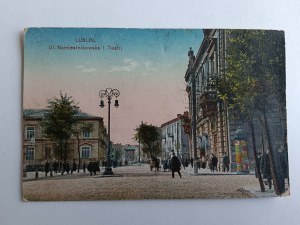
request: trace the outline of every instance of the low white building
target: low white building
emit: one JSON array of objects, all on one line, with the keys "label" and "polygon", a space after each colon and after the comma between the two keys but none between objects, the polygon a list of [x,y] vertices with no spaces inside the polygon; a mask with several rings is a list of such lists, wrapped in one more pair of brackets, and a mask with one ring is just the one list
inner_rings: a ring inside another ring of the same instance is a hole
[{"label": "low white building", "polygon": [[174,152],[178,157],[182,159],[186,159],[190,158],[189,149],[189,137],[184,131],[183,124],[184,126],[184,119],[189,117],[188,116],[188,112],[184,112],[183,116],[182,114],[177,114],[177,117],[161,125],[162,151],[162,158],[166,158],[171,157],[172,152]]}]

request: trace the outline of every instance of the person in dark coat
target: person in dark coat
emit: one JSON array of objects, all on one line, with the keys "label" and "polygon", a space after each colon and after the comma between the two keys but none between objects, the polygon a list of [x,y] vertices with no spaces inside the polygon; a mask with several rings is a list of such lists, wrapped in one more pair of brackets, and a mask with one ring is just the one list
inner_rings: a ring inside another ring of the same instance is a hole
[{"label": "person in dark coat", "polygon": [[288,157],[287,152],[282,145],[279,149],[276,155],[278,179],[278,186],[280,194],[283,194],[285,191],[285,179],[288,179],[289,175],[288,174]]},{"label": "person in dark coat", "polygon": [[57,161],[54,161],[53,165],[53,169],[55,173],[56,174],[57,174],[59,165]]},{"label": "person in dark coat", "polygon": [[180,172],[181,167],[181,163],[179,159],[175,154],[176,153],[171,154],[173,155],[171,159],[171,164],[172,178],[174,178],[174,173],[177,172],[178,172],[180,179],[182,176]]},{"label": "person in dark coat", "polygon": [[50,167],[49,161],[47,160],[45,164],[45,174],[46,178],[48,173],[49,173]]},{"label": "person in dark coat", "polygon": [[66,170],[67,164],[66,166],[66,162],[62,162],[64,163],[61,162],[61,169],[60,168],[61,172],[61,175],[63,175]]},{"label": "person in dark coat", "polygon": [[69,174],[70,170],[70,164],[68,160],[66,163],[65,171],[66,169],[67,174]]},{"label": "person in dark coat", "polygon": [[190,162],[191,164],[192,169],[193,168],[193,164],[194,160],[195,159],[191,158]]},{"label": "person in dark coat", "polygon": [[225,154],[227,153],[224,153],[223,160],[223,170],[225,173],[225,170],[228,174],[229,170],[229,157]]},{"label": "person in dark coat", "polygon": [[83,171],[85,174],[86,170],[86,164],[84,160],[83,165]]},{"label": "person in dark coat", "polygon": [[72,167],[71,174],[75,171],[77,170],[77,165],[75,161],[76,160],[73,160]]},{"label": "person in dark coat", "polygon": [[217,166],[218,161],[217,157],[213,154],[212,155],[212,172],[214,172],[214,170],[218,171]]},{"label": "person in dark coat", "polygon": [[87,169],[90,173],[91,177],[92,176],[93,168],[93,164],[90,159],[87,166]]},{"label": "person in dark coat", "polygon": [[273,188],[272,187],[272,179],[270,163],[269,155],[265,153],[264,153],[261,160],[261,166],[264,180],[265,179],[267,179],[269,189]]}]

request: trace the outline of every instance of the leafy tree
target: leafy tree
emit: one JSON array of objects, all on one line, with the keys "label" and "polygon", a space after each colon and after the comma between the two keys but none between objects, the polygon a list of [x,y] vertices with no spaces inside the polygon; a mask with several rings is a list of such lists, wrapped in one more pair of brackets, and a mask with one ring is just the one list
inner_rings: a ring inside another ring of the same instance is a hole
[{"label": "leafy tree", "polygon": [[73,125],[75,125],[77,121],[75,114],[79,108],[72,98],[60,92],[60,98],[55,98],[48,100],[48,104],[47,108],[48,112],[45,117],[44,121],[42,122],[42,126],[44,130],[44,135],[52,141],[56,141],[59,145],[59,151],[61,160],[66,160],[68,152],[67,143],[71,136],[73,132]]},{"label": "leafy tree", "polygon": [[79,162],[78,169],[78,173],[80,168],[81,163],[80,150],[80,136],[81,136],[83,132],[92,132],[93,130],[93,125],[92,123],[78,122],[77,122],[75,126],[74,126],[72,130],[72,134],[76,137],[77,141],[77,149]]},{"label": "leafy tree", "polygon": [[[273,107],[275,102],[278,102],[280,107],[285,109],[285,66],[284,43],[284,36],[283,32],[277,31],[247,30],[227,30],[227,36],[226,69],[225,76],[218,79],[218,93],[221,100],[234,112],[234,116],[240,120],[248,123],[251,131],[255,158],[256,158],[256,147],[253,118],[257,115],[261,115],[264,120],[264,125],[270,150],[270,160],[275,190],[278,195],[276,166],[274,164],[274,158],[268,123],[266,116],[268,108]],[[258,174],[260,183],[262,188],[262,180],[260,174]]]},{"label": "leafy tree", "polygon": [[139,127],[135,129],[136,132],[134,138],[135,140],[140,141],[140,142],[143,146],[143,147],[142,151],[146,154],[150,154],[150,157],[152,157],[156,156],[161,153],[160,142],[160,134],[157,127],[153,125],[149,125],[146,123],[142,123]]},{"label": "leafy tree", "polygon": [[114,159],[117,160],[121,159],[122,155],[122,150],[118,148],[115,148],[114,151]]}]

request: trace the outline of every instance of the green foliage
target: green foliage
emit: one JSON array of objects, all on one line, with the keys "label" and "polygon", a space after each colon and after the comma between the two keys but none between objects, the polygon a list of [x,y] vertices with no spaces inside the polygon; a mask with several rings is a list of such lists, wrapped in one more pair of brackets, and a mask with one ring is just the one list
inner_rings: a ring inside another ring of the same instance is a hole
[{"label": "green foliage", "polygon": [[147,123],[142,123],[139,127],[135,129],[136,132],[134,138],[135,140],[140,141],[141,144],[143,144],[143,149],[142,149],[145,154],[150,154],[151,157],[158,155],[161,151],[160,144],[160,134],[157,127],[152,125],[148,125]]},{"label": "green foliage", "polygon": [[218,79],[219,91],[219,97],[226,103],[228,107],[236,111],[240,118],[245,119],[251,117],[256,110],[263,111],[266,106],[270,103],[269,99],[275,98],[285,106],[285,63],[284,40],[284,33],[280,31],[250,30],[227,30],[227,41],[226,64],[225,76]]},{"label": "green foliage", "polygon": [[42,121],[42,126],[44,131],[44,135],[51,140],[57,142],[60,147],[61,160],[63,155],[66,160],[68,150],[67,146],[67,142],[70,138],[73,132],[73,126],[77,121],[75,115],[78,109],[77,105],[75,104],[73,99],[65,94],[60,93],[60,98],[56,98],[48,100],[48,104],[47,108],[48,112],[43,122]]}]

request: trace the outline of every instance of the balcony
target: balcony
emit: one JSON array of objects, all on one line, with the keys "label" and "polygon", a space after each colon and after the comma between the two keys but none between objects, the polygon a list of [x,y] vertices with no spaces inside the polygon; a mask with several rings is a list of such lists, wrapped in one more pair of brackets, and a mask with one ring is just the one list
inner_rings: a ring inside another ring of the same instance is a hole
[{"label": "balcony", "polygon": [[202,117],[204,118],[206,117],[210,117],[216,114],[218,109],[217,106],[217,96],[216,92],[212,91],[208,91],[206,92],[200,96],[199,100],[199,104],[201,108],[202,113]]}]

